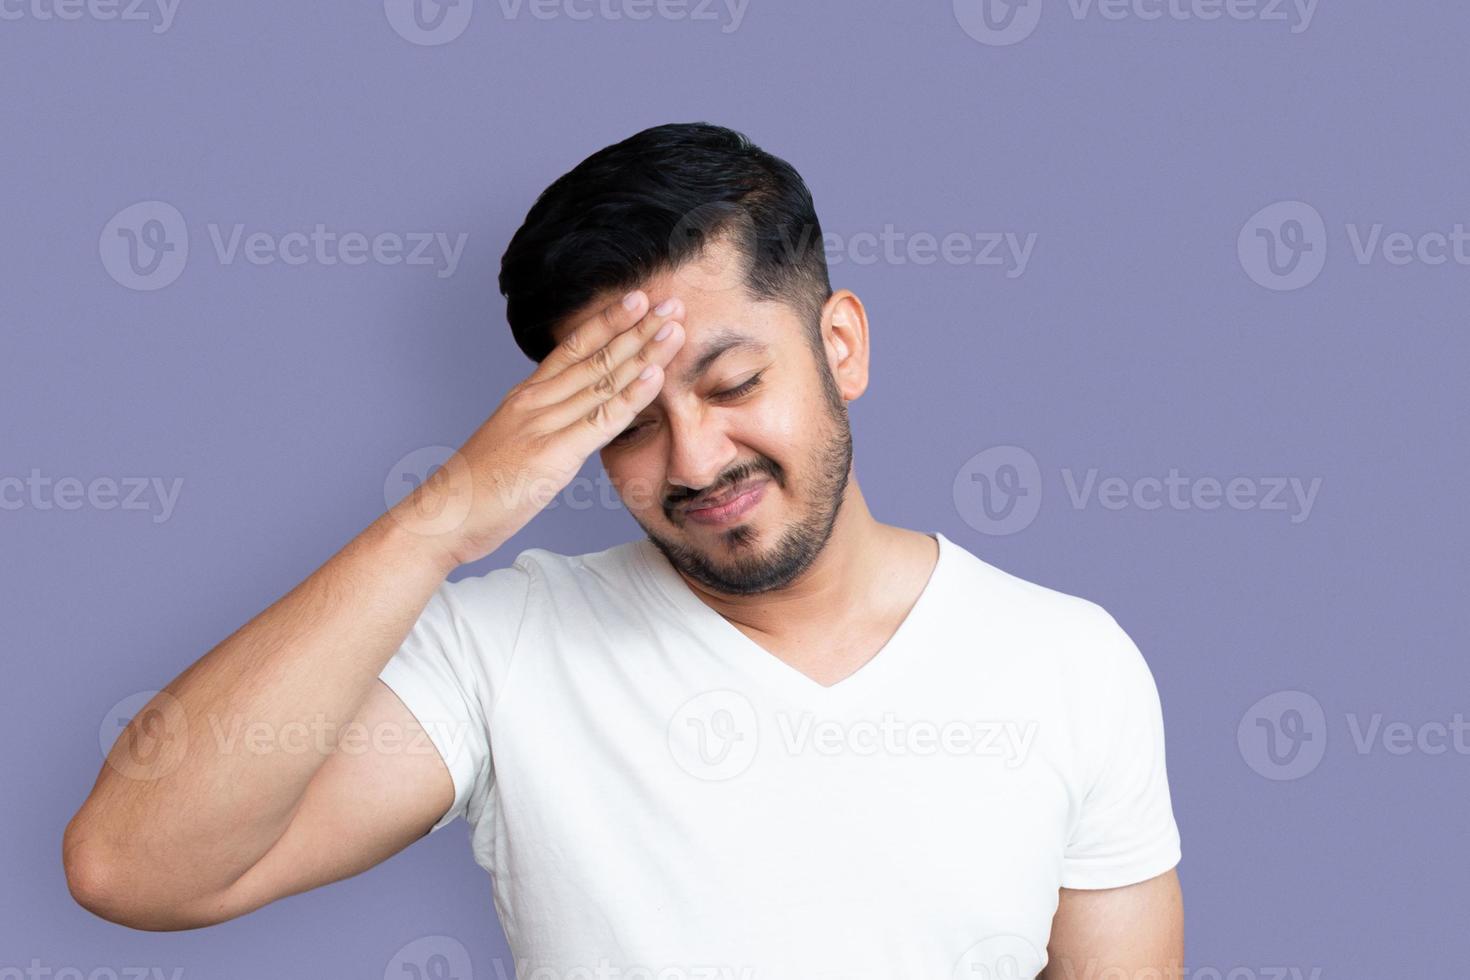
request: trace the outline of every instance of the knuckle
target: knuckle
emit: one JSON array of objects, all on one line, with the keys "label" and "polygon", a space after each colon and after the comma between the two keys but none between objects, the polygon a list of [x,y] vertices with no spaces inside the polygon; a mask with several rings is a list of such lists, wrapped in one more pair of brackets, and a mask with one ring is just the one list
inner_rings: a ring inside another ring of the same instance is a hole
[{"label": "knuckle", "polygon": [[591,428],[600,432],[604,432],[611,421],[610,403],[603,401],[586,413],[585,420]]},{"label": "knuckle", "polygon": [[562,348],[571,359],[580,360],[584,355],[583,351],[585,343],[584,335],[581,330],[576,330],[569,335],[562,344]]},{"label": "knuckle", "polygon": [[535,383],[523,382],[510,390],[505,399],[505,403],[517,412],[523,412],[531,408],[536,403],[537,391]]},{"label": "knuckle", "polygon": [[613,353],[609,347],[605,346],[594,353],[591,358],[592,366],[600,375],[611,375],[615,366]]}]

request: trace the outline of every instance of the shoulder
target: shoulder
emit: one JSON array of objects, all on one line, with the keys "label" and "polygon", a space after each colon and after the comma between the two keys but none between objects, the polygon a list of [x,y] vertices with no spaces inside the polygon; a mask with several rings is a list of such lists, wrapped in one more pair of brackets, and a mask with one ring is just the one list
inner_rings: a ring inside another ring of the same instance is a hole
[{"label": "shoulder", "polygon": [[581,601],[597,602],[630,597],[641,572],[636,542],[626,542],[602,550],[582,553],[564,553],[541,547],[531,547],[519,551],[509,565],[461,578],[448,587],[455,598],[467,602],[507,600],[542,608],[563,607]]},{"label": "shoulder", "polygon": [[1043,585],[991,564],[956,543],[947,540],[953,560],[951,581],[953,603],[970,617],[974,627],[985,640],[1042,660],[1070,678],[1086,683],[1128,671],[1132,661],[1142,662],[1136,646],[1111,613],[1098,602]]},{"label": "shoulder", "polygon": [[952,583],[959,596],[989,617],[999,617],[1013,624],[1057,636],[1073,635],[1084,637],[1107,633],[1118,628],[1111,614],[1097,602],[1037,583],[985,561],[961,545],[946,539],[952,559]]}]

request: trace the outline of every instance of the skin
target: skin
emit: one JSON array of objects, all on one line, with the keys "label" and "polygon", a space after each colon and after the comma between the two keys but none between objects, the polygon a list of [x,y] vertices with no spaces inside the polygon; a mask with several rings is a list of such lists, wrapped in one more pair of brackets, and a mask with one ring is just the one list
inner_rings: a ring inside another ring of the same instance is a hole
[{"label": "skin", "polygon": [[1089,890],[1061,888],[1047,951],[1049,961],[1039,980],[1080,980],[1091,977],[1119,978],[1123,980],[1184,980],[1183,898],[1176,869],[1120,888]]},{"label": "skin", "polygon": [[[869,336],[865,310],[855,294],[839,289],[821,307],[819,359],[792,308],[745,295],[738,256],[715,245],[699,261],[653,277],[628,297],[600,297],[566,321],[553,351],[442,469],[299,584],[174,679],[129,725],[62,839],[67,885],[78,902],[101,917],[142,930],[190,929],[225,921],[284,897],[365,871],[424,835],[453,802],[453,780],[436,751],[335,751],[343,732],[355,724],[425,745],[418,722],[376,674],[398,649],[435,589],[456,566],[492,553],[526,524],[596,451],[631,515],[699,597],[763,648],[824,686],[842,682],[882,648],[922,592],[937,559],[937,543],[926,534],[879,523],[869,512],[853,469],[846,406],[868,386]],[[1182,913],[1177,877],[1171,872],[1125,888],[1090,891],[1062,889],[1052,931],[1048,978],[1087,975],[1088,964],[1169,975],[1182,960]],[[330,735],[297,752],[219,751],[215,733],[221,720],[241,719],[279,731],[292,724],[323,725]],[[689,519],[678,507],[751,474],[770,479],[763,500],[737,522],[716,528]],[[763,346],[732,349],[687,378],[712,339],[734,330]],[[723,395],[760,372],[761,383],[734,398]]]}]

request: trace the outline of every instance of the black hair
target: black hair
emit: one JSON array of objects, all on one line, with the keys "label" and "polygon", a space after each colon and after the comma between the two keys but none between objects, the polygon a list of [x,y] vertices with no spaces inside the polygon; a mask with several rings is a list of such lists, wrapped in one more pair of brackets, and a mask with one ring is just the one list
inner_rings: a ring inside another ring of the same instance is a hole
[{"label": "black hair", "polygon": [[595,152],[544,189],[503,254],[498,288],[507,301],[506,315],[517,346],[538,363],[555,347],[551,331],[601,293],[633,289],[652,274],[673,269],[699,256],[706,244],[725,239],[736,245],[746,264],[743,286],[754,299],[783,301],[804,319],[814,351],[821,353],[819,311],[832,293],[821,231],[809,189],[792,165],[760,149],[740,132],[703,122],[657,125]]}]

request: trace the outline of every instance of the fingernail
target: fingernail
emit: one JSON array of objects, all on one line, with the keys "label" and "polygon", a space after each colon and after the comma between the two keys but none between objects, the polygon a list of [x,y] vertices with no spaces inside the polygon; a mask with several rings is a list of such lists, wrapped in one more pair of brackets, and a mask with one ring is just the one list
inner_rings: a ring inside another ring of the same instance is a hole
[{"label": "fingernail", "polygon": [[654,310],[655,315],[663,316],[671,312],[675,308],[676,300],[671,297],[660,304]]},{"label": "fingernail", "polygon": [[636,290],[628,293],[624,298],[623,303],[625,309],[632,310],[636,308],[640,300],[640,292]]},{"label": "fingernail", "polygon": [[664,325],[656,334],[654,338],[655,341],[661,341],[671,334],[672,330],[672,321],[671,321],[664,324]]}]

